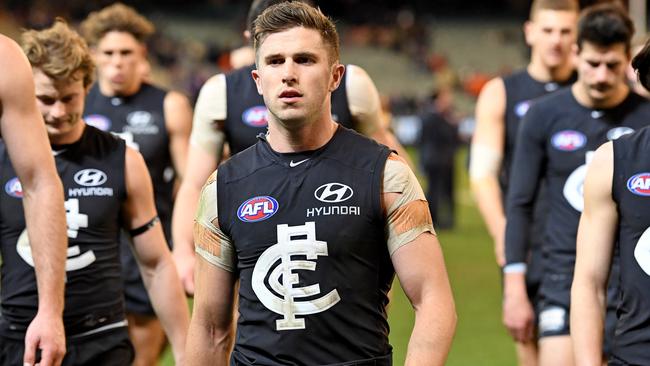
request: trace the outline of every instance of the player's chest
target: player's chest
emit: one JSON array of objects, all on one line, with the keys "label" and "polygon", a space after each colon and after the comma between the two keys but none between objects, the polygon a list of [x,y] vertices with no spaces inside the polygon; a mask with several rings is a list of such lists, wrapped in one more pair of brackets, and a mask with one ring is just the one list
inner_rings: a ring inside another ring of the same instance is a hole
[{"label": "player's chest", "polygon": [[271,177],[253,181],[258,182],[252,185],[243,183],[238,186],[237,192],[230,195],[233,200],[227,209],[226,217],[230,217],[229,235],[233,241],[240,260],[254,262],[262,255],[267,256],[271,253],[289,255],[293,254],[318,253],[334,258],[357,251],[363,252],[365,243],[376,237],[383,237],[383,227],[378,225],[377,216],[378,192],[373,190],[371,175],[358,172],[334,172],[330,174],[313,174],[278,177],[275,184],[271,183],[275,180]]}]

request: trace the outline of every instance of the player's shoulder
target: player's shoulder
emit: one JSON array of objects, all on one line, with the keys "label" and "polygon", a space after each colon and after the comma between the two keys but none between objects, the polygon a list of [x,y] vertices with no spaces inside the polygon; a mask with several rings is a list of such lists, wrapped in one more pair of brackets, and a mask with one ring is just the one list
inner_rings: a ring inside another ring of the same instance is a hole
[{"label": "player's shoulder", "polygon": [[553,93],[546,94],[537,98],[526,114],[526,117],[531,118],[528,116],[543,117],[546,119],[551,119],[559,115],[565,114],[569,111],[579,108],[579,106],[572,93],[571,88],[567,87],[568,88],[562,88]]},{"label": "player's shoulder", "polygon": [[243,80],[247,81],[252,80],[251,71],[255,69],[255,64],[250,64],[252,65],[248,65],[228,71],[227,73],[223,74],[227,83],[238,82]]},{"label": "player's shoulder", "polygon": [[79,144],[78,144],[81,149],[83,149],[85,154],[100,156],[105,156],[118,150],[124,149],[125,144],[124,140],[109,132],[103,131],[91,125],[86,125]]},{"label": "player's shoulder", "polygon": [[520,84],[529,83],[534,80],[525,68],[516,71],[508,75],[502,77],[498,77],[503,80],[502,81],[506,88],[509,88]]},{"label": "player's shoulder", "polygon": [[625,101],[625,108],[631,111],[635,111],[644,115],[650,117],[650,102],[649,100],[633,91],[630,91]]}]

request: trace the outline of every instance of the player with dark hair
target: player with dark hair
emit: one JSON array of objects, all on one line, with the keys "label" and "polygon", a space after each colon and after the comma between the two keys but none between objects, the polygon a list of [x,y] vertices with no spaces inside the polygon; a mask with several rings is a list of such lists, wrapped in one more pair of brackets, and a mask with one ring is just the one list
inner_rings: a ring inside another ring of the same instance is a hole
[{"label": "player with dark hair", "polygon": [[[531,7],[529,20],[524,25],[525,40],[531,49],[531,58],[526,68],[506,77],[498,77],[490,81],[482,90],[476,106],[476,129],[472,140],[470,162],[471,187],[484,221],[493,240],[496,260],[500,268],[505,265],[504,243],[506,219],[504,206],[508,188],[508,182],[520,121],[537,98],[552,92],[575,81],[575,72],[570,56],[575,37],[579,6],[576,0],[535,0]],[[535,226],[529,239],[531,243],[531,253],[528,257],[526,275],[527,296],[531,302],[535,302],[541,278],[541,243],[544,220],[543,197],[535,206]],[[519,365],[537,365],[537,354],[535,341],[516,342]]]},{"label": "player with dark hair", "polygon": [[[186,290],[189,294],[193,293],[194,254],[192,242],[192,223],[191,218],[196,209],[202,186],[221,160],[224,146],[227,142],[231,155],[242,151],[255,143],[258,135],[267,131],[267,110],[262,97],[257,91],[250,72],[255,68],[254,59],[250,59],[246,66],[226,74],[218,74],[209,79],[202,88],[196,104],[188,157],[187,170],[176,199],[173,223],[174,246],[174,255]],[[347,65],[342,86],[332,93],[332,114],[335,121],[344,126],[353,129],[386,145],[395,150],[409,162],[408,156],[391,132],[383,126],[379,94],[372,80],[362,68],[354,65]],[[251,3],[248,15],[248,28],[245,33],[247,39],[252,33],[253,22],[267,7],[287,0],[256,0]],[[295,160],[293,164],[299,164],[299,160]]]},{"label": "player with dark hair", "polygon": [[[606,285],[615,251],[620,255],[620,305],[609,365],[644,365],[650,363],[649,347],[650,343],[650,317],[647,311],[650,301],[647,290],[650,284],[650,180],[650,128],[646,127],[637,132],[601,146],[595,153],[585,180],[585,206],[581,218],[578,233],[575,275],[571,296],[573,311],[571,316],[572,338],[575,350],[576,362],[581,365],[593,365],[602,363],[600,348],[603,338],[603,315]],[[650,88],[650,42],[646,44],[632,62],[633,68],[637,71],[640,83],[646,88]]]},{"label": "player with dark hair", "polygon": [[[66,255],[65,216],[61,182],[58,178],[41,116],[36,105],[33,80],[29,64],[19,46],[12,40],[0,34],[0,69],[6,72],[0,72],[0,130],[4,146],[18,177],[22,183],[19,191],[22,198],[23,219],[28,225],[29,248],[33,254],[33,268],[36,278],[34,284],[38,297],[28,304],[31,310],[30,317],[24,319],[23,347],[24,351],[13,355],[19,364],[32,365],[37,362],[36,353],[40,350],[40,365],[45,366],[59,365],[66,351],[63,321],[65,265]],[[7,288],[2,285],[0,327],[6,327],[12,301],[7,298]],[[7,275],[3,268],[2,280],[7,281]],[[6,225],[4,216],[0,221],[0,225]],[[4,356],[0,355],[0,364],[4,364]]]},{"label": "player with dark hair", "polygon": [[[176,362],[182,362],[189,315],[178,276],[155,210],[151,181],[142,156],[115,136],[85,124],[82,118],[85,97],[94,79],[94,65],[85,41],[63,22],[58,21],[50,28],[40,31],[28,31],[23,34],[23,49],[33,68],[37,103],[46,125],[58,172],[63,182],[69,244],[67,248],[65,306],[63,317],[66,331],[68,352],[63,365],[129,365],[134,356],[127,329],[120,264],[119,241],[120,230],[123,225],[132,237],[134,251],[148,290],[171,342]],[[0,157],[0,176],[10,197],[0,202],[1,224],[2,281],[1,356],[3,365],[18,365],[27,323],[34,314],[33,306],[37,297],[35,273],[32,268],[33,261],[22,215],[20,183],[4,149]]]},{"label": "player with dark hair", "polygon": [[[612,4],[602,4],[587,8],[581,14],[578,24],[577,44],[574,49],[578,79],[570,88],[559,91],[536,102],[527,113],[522,124],[515,151],[508,195],[506,239],[506,268],[524,266],[529,244],[528,240],[533,218],[533,205],[542,184],[547,190],[548,215],[543,240],[543,274],[537,311],[541,365],[571,365],[573,360],[569,325],[570,303],[570,290],[574,272],[576,240],[579,218],[583,208],[582,191],[586,168],[591,159],[594,150],[604,143],[650,124],[650,106],[645,99],[630,91],[626,82],[625,71],[630,58],[630,40],[634,30],[632,22],[622,7]],[[524,274],[516,271],[505,271],[504,318],[506,325],[516,340],[528,340],[533,338],[533,309],[526,295]],[[613,280],[608,296],[608,325],[605,340],[605,354],[611,349],[614,310],[616,306],[616,275],[612,275]]]},{"label": "player with dark hair", "polygon": [[[103,130],[116,133],[126,141],[127,145],[137,150],[143,155],[153,182],[156,207],[168,243],[171,244],[171,221],[175,180],[183,175],[191,126],[192,111],[188,99],[178,92],[164,90],[145,81],[146,74],[142,72],[143,66],[147,65],[145,43],[155,30],[153,24],[130,7],[117,3],[89,15],[81,24],[81,29],[91,48],[98,70],[98,82],[91,89],[87,97],[84,117],[87,123]],[[154,364],[164,348],[165,340],[163,330],[155,315],[131,249],[129,238],[125,234],[122,239],[122,265],[125,281],[126,308],[129,321],[129,329],[136,351],[135,365],[148,366]]]},{"label": "player with dark hair", "polygon": [[443,365],[447,355],[455,326],[454,305],[441,251],[433,231],[426,201],[414,175],[405,162],[387,148],[334,122],[330,110],[330,95],[342,81],[345,67],[338,62],[338,36],[333,23],[317,9],[298,2],[285,2],[268,8],[256,19],[253,37],[257,64],[252,74],[268,108],[269,130],[256,144],[226,161],[210,178],[203,189],[195,226],[197,260],[194,310],[187,344],[189,365],[227,364],[230,341],[235,283],[239,280],[239,296],[237,332],[230,365],[277,364],[326,365],[332,364],[388,365],[392,363],[391,347],[388,342],[387,297],[395,272],[416,311],[416,316],[406,362],[417,365]]}]

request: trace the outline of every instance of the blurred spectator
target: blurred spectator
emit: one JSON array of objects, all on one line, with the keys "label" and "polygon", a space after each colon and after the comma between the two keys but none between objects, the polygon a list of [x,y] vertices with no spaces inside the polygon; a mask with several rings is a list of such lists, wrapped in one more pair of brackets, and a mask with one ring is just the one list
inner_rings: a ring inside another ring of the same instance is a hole
[{"label": "blurred spectator", "polygon": [[422,123],[420,139],[420,163],[428,182],[426,195],[435,228],[449,229],[454,226],[454,162],[455,152],[459,142],[458,137],[458,128],[452,116],[453,100],[452,89],[440,89],[432,93],[430,101],[424,108],[420,116]]}]

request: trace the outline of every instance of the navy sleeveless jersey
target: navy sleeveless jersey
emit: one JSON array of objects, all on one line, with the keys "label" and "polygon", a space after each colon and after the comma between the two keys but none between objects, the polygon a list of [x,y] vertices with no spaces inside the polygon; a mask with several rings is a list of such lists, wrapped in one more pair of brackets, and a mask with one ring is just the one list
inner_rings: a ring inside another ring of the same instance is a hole
[{"label": "navy sleeveless jersey", "polygon": [[[576,79],[575,72],[567,80],[558,82],[541,82],[532,78],[526,69],[525,69],[503,78],[506,95],[505,126],[504,152],[500,172],[499,181],[502,191],[502,197],[504,204],[507,196],[508,184],[520,122],[528,110],[538,98],[556,91],[560,88],[572,84]],[[545,193],[542,189],[538,195],[534,208],[534,215],[533,226],[529,235],[529,241],[532,248],[536,251],[528,262],[530,269],[528,277],[539,275],[536,265],[533,261],[541,247],[548,207],[545,198]]]},{"label": "navy sleeveless jersey", "polygon": [[[240,68],[226,74],[226,111],[227,115],[224,126],[224,132],[232,154],[240,152],[256,143],[256,136],[267,131],[267,110],[263,98],[257,91],[256,85],[251,75],[251,71],[255,68],[255,64],[246,67]],[[335,121],[348,128],[354,128],[348,104],[344,81],[340,85],[332,94],[332,116]]]},{"label": "navy sleeveless jersey", "polygon": [[643,365],[650,363],[650,279],[650,159],[650,128],[645,128],[636,133],[613,142],[614,160],[614,172],[612,184],[612,196],[618,207],[619,218],[618,243],[620,258],[620,291],[621,301],[618,309],[613,351],[614,356],[630,364]]},{"label": "navy sleeveless jersey", "polygon": [[394,274],[387,247],[384,216],[381,207],[381,181],[389,149],[340,126],[333,138],[323,147],[308,154],[279,154],[273,151],[266,141],[261,141],[224,163],[219,169],[217,181],[219,224],[223,232],[231,239],[236,255],[236,270],[240,279],[238,328],[232,362],[236,365],[268,364],[299,365],[320,365],[379,358],[377,365],[390,365],[391,347],[388,342],[389,329],[386,312],[387,296]]},{"label": "navy sleeveless jersey", "polygon": [[[68,241],[68,256],[66,264],[66,279],[64,321],[67,336],[79,335],[124,320],[123,299],[118,239],[121,226],[120,209],[126,195],[124,171],[125,161],[125,143],[119,139],[87,125],[81,139],[75,143],[61,147],[63,149],[55,157],[57,169],[64,186]],[[2,266],[1,283],[2,315],[0,319],[0,331],[4,336],[22,339],[27,327],[37,312],[38,295],[31,251],[26,233],[22,202],[22,188],[11,165],[6,149],[2,146],[0,181],[4,188],[0,200],[0,218]]]},{"label": "navy sleeveless jersey", "polygon": [[548,212],[543,242],[543,250],[546,264],[544,270],[548,273],[572,274],[574,266],[577,230],[583,202],[582,190],[588,162],[593,152],[602,144],[650,124],[650,105],[644,98],[631,92],[622,103],[612,109],[596,110],[586,108],[579,104],[573,95],[571,89],[567,88],[538,100],[526,114],[518,138],[508,194],[506,241],[507,263],[525,262],[525,241],[531,226],[531,208],[541,184],[545,184]]},{"label": "navy sleeveless jersey", "polygon": [[162,224],[167,241],[171,244],[171,219],[173,204],[173,193],[175,173],[169,149],[169,137],[165,122],[163,105],[167,91],[145,83],[142,84],[140,89],[135,95],[109,97],[102,95],[97,82],[91,89],[86,99],[84,121],[102,130],[112,132],[123,138],[129,146],[140,152],[144,158],[152,180],[154,191],[156,208]]},{"label": "navy sleeveless jersey", "polygon": [[500,180],[501,187],[503,192],[507,192],[508,180],[518,131],[521,120],[537,98],[556,91],[562,87],[570,85],[576,80],[576,73],[572,74],[567,80],[555,82],[541,82],[532,78],[526,69],[525,69],[503,78],[506,96],[505,125],[505,140],[503,161],[501,169]]}]

